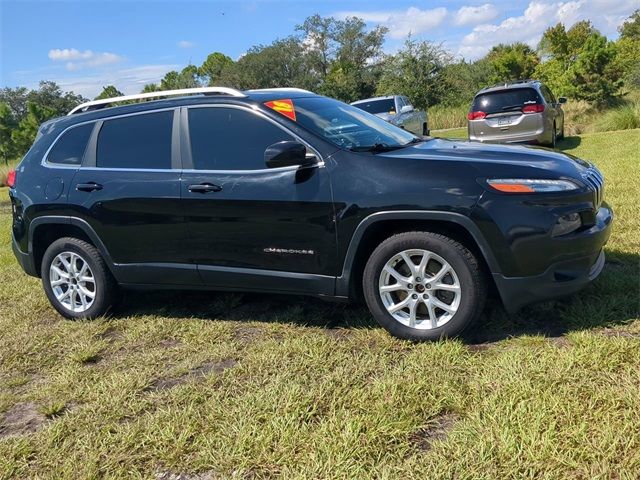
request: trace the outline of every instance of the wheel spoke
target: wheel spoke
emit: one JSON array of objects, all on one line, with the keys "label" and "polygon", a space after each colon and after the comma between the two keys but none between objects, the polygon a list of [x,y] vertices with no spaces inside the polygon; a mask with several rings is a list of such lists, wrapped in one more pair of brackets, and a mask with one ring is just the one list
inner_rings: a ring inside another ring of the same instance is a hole
[{"label": "wheel spoke", "polygon": [[52,281],[51,282],[51,286],[54,287],[64,284],[68,283],[68,280],[64,278],[60,278],[60,279]]},{"label": "wheel spoke", "polygon": [[407,252],[402,251],[400,255],[403,260],[409,269],[411,273],[411,275],[415,275],[416,273],[416,266],[415,264],[407,253]]},{"label": "wheel spoke", "polygon": [[398,303],[392,305],[388,307],[388,311],[393,314],[402,309],[408,306],[411,300],[411,297],[406,297],[404,300]]},{"label": "wheel spoke", "polygon": [[435,310],[431,301],[431,299],[430,299],[424,304],[426,305],[431,323],[432,328],[436,328],[437,326],[437,317],[435,313]]},{"label": "wheel spoke", "polygon": [[441,309],[447,312],[448,313],[453,314],[455,313],[457,309],[433,297],[431,301],[433,306]]},{"label": "wheel spoke", "polygon": [[432,285],[432,290],[441,290],[454,292],[458,292],[460,291],[460,287],[459,286],[454,284],[449,285],[451,284],[437,283],[439,284]]},{"label": "wheel spoke", "polygon": [[426,267],[431,257],[431,253],[429,252],[425,252],[417,268],[417,273],[420,277],[424,278],[425,277]]},{"label": "wheel spoke", "polygon": [[381,293],[387,293],[400,290],[405,290],[406,287],[401,284],[397,283],[389,285],[385,285],[383,286],[379,289]]},{"label": "wheel spoke", "polygon": [[59,277],[65,279],[69,279],[70,277],[70,275],[68,273],[64,272],[58,267],[54,265],[52,265],[51,268]]},{"label": "wheel spoke", "polygon": [[429,280],[434,283],[438,283],[451,269],[451,267],[448,263],[444,262],[442,265],[441,269],[432,277]]},{"label": "wheel spoke", "polygon": [[409,326],[413,328],[415,326],[417,310],[419,302],[418,301],[414,301],[410,303],[409,308]]},{"label": "wheel spoke", "polygon": [[389,265],[384,266],[384,271],[385,271],[392,276],[400,283],[404,284],[408,283],[409,279],[408,277],[405,277],[400,274],[397,270]]},{"label": "wheel spoke", "polygon": [[93,291],[88,290],[84,285],[79,285],[79,287],[81,295],[88,297],[92,299],[95,297],[95,292]]}]

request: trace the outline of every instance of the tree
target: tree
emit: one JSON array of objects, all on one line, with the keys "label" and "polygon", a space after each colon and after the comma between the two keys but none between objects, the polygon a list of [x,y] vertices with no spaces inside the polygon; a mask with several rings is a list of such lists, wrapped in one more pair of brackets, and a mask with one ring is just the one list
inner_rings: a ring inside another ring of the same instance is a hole
[{"label": "tree", "polygon": [[56,116],[56,112],[50,107],[29,101],[27,104],[27,113],[17,126],[11,133],[11,139],[16,153],[20,155],[23,154],[30,148],[34,141],[40,126],[44,121]]},{"label": "tree", "polygon": [[620,26],[618,30],[620,34],[620,38],[636,40],[640,40],[640,9],[636,9],[632,15],[628,18]]},{"label": "tree", "polygon": [[302,43],[306,50],[308,63],[311,69],[324,81],[329,73],[331,63],[335,55],[336,48],[335,43],[337,21],[331,17],[325,17],[315,14],[305,20],[303,24],[296,27],[296,30],[304,34],[304,38]]},{"label": "tree", "polygon": [[226,70],[232,67],[234,62],[230,57],[219,52],[215,52],[210,54],[209,54],[203,63],[198,69],[198,75],[203,78],[206,83],[211,86],[219,84],[221,78]]},{"label": "tree", "polygon": [[104,86],[102,91],[99,95],[95,97],[95,100],[112,98],[117,97],[125,95],[114,86],[113,85],[109,85],[105,87]]},{"label": "tree", "polygon": [[440,103],[449,106],[469,105],[477,92],[481,89],[493,83],[494,70],[490,63],[486,57],[471,63],[460,61],[455,63],[451,63],[445,66],[442,72],[441,80],[446,88],[441,97]]},{"label": "tree", "polygon": [[200,80],[198,76],[198,68],[194,65],[188,65],[179,72],[173,71],[168,72],[163,78],[160,83],[160,90],[169,90],[191,88],[195,88],[200,86]]},{"label": "tree", "polygon": [[63,92],[55,82],[47,81],[40,81],[38,89],[30,90],[23,87],[13,88],[4,88],[0,90],[0,102],[6,103],[10,109],[14,119],[18,122],[22,120],[28,113],[27,104],[31,102],[37,105],[41,105],[53,111],[53,116],[58,116],[65,115],[76,106],[86,101],[83,97],[72,92]]},{"label": "tree", "polygon": [[567,77],[572,87],[572,97],[600,104],[607,102],[618,96],[622,83],[622,73],[619,64],[615,62],[617,51],[614,43],[609,41],[602,34],[592,34],[587,39],[576,60],[567,71]]},{"label": "tree", "polygon": [[535,69],[539,62],[537,55],[529,46],[523,43],[515,43],[510,45],[500,44],[493,47],[487,56],[489,62],[494,71],[492,76],[493,82],[506,82],[519,79],[527,79],[532,77]]},{"label": "tree", "polygon": [[408,96],[416,107],[424,109],[441,101],[449,88],[444,73],[446,68],[452,61],[450,54],[439,45],[426,41],[418,42],[409,37],[405,42],[404,47],[396,54],[388,58],[384,65],[382,75],[378,84],[376,94],[381,95],[402,94]]},{"label": "tree", "polygon": [[0,102],[0,159],[6,164],[14,155],[14,146],[11,137],[11,133],[15,128],[16,124],[9,106],[5,102]]}]

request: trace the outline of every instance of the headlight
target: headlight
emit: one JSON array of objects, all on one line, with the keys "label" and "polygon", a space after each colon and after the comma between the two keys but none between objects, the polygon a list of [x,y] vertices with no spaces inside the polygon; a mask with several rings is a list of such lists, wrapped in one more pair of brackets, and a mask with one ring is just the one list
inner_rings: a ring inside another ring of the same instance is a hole
[{"label": "headlight", "polygon": [[580,215],[577,213],[571,213],[559,217],[553,229],[552,234],[554,236],[559,236],[567,234],[572,232],[580,228],[582,224]]},{"label": "headlight", "polygon": [[576,184],[570,181],[564,180],[534,179],[490,179],[486,182],[497,191],[508,193],[538,193],[557,192],[574,190],[578,188]]}]

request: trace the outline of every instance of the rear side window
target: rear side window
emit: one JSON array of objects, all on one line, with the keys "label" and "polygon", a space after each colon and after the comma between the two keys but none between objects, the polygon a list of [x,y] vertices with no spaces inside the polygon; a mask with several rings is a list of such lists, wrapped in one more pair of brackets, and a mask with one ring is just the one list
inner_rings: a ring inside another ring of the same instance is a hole
[{"label": "rear side window", "polygon": [[265,168],[264,153],[267,147],[278,142],[295,139],[280,128],[260,116],[240,109],[219,107],[189,109],[189,127],[190,139],[194,168],[200,170],[256,170]]},{"label": "rear side window", "polygon": [[49,153],[46,161],[53,164],[68,165],[81,165],[88,141],[94,126],[94,123],[74,127],[66,131],[55,144]]},{"label": "rear side window", "polygon": [[540,97],[536,90],[529,88],[524,88],[520,89],[511,89],[483,94],[478,95],[474,100],[472,111],[481,111],[487,114],[496,113],[507,111],[512,111],[521,110],[524,106],[532,104],[540,103]]},{"label": "rear side window", "polygon": [[170,169],[171,169],[171,144],[173,111],[164,111],[153,113],[136,115],[108,120],[103,123],[98,137],[96,157],[96,166],[103,168]]}]

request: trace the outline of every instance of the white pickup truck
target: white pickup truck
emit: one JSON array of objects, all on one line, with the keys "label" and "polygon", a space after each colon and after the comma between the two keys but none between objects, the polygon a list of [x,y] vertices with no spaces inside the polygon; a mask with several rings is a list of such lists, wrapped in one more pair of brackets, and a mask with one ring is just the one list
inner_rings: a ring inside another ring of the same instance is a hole
[{"label": "white pickup truck", "polygon": [[406,96],[398,95],[386,96],[370,98],[353,102],[350,104],[375,115],[395,125],[405,129],[417,135],[429,135],[428,121],[426,112],[415,109]]}]

